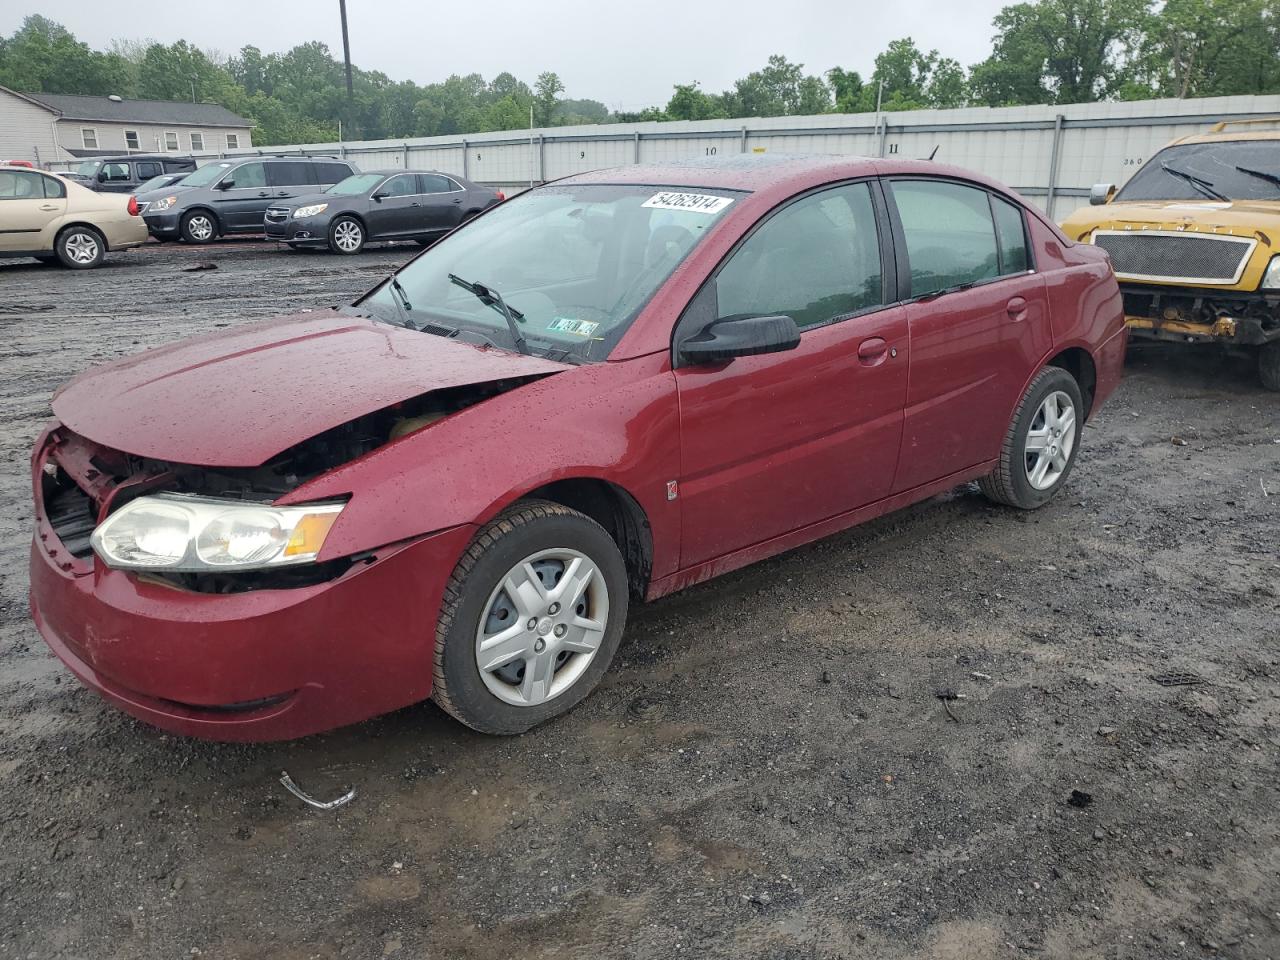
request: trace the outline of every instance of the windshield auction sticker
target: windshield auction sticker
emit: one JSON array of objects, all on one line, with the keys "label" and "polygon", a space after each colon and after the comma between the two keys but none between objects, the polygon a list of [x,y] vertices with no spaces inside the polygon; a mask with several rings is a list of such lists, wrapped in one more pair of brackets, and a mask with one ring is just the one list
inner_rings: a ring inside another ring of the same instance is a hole
[{"label": "windshield auction sticker", "polygon": [[708,215],[716,214],[728,206],[733,202],[733,198],[668,191],[656,194],[641,205],[646,208],[692,211]]}]

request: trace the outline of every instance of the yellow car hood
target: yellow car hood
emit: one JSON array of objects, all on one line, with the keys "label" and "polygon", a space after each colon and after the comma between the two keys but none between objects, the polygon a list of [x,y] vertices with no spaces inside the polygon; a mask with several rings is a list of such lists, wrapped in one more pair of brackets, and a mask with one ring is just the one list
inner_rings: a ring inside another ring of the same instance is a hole
[{"label": "yellow car hood", "polygon": [[1267,246],[1271,246],[1273,237],[1280,243],[1280,201],[1211,201],[1177,200],[1108,203],[1104,205],[1082,207],[1071,214],[1063,223],[1063,231],[1073,240],[1087,241],[1089,234],[1096,229],[1142,229],[1218,233],[1244,237],[1256,237]]}]

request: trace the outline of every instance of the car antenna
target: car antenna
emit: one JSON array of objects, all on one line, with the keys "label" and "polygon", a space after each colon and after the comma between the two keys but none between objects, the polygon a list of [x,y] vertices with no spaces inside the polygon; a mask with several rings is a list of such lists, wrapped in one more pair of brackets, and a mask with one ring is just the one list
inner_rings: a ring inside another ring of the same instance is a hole
[{"label": "car antenna", "polygon": [[940,144],[936,144],[928,157],[923,159],[927,161],[933,161],[940,147]]}]

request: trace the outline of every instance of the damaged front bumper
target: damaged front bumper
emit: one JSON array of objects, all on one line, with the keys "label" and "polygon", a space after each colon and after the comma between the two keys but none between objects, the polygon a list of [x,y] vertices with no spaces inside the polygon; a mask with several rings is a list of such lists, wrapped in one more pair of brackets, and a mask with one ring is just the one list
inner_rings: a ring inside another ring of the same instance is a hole
[{"label": "damaged front bumper", "polygon": [[42,441],[33,463],[36,523],[30,558],[30,602],[33,621],[52,650],[82,682],[134,717],[174,733],[218,740],[252,741],[290,739],[353,723],[421,701],[431,694],[435,627],[446,581],[474,531],[466,524],[369,552],[333,579],[294,587],[223,593],[196,592],[147,575],[111,569],[61,540],[48,516],[40,489],[48,449]]},{"label": "damaged front bumper", "polygon": [[1280,340],[1280,293],[1181,290],[1174,288],[1122,284],[1126,324],[1134,338],[1186,343],[1216,343],[1235,346],[1257,346]]}]

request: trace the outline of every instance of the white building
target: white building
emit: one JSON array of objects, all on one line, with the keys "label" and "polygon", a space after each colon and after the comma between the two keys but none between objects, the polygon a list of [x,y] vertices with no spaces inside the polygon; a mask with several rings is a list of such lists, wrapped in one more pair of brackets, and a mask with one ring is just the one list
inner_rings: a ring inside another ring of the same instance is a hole
[{"label": "white building", "polygon": [[20,93],[0,86],[0,160],[29,160],[45,166],[85,157],[126,154],[132,152],[189,154],[242,150],[251,147],[251,122],[216,104],[126,99],[122,98],[39,93]]}]

